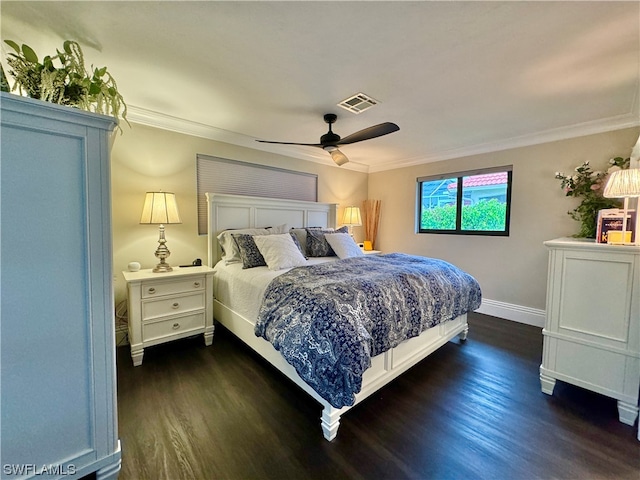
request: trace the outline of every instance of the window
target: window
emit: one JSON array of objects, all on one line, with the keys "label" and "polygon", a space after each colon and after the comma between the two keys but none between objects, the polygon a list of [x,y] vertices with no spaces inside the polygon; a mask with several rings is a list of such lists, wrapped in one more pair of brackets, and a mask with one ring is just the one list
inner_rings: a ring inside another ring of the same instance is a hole
[{"label": "window", "polygon": [[418,178],[418,233],[441,233],[509,236],[510,205],[512,176],[512,166],[507,166],[470,172]]}]

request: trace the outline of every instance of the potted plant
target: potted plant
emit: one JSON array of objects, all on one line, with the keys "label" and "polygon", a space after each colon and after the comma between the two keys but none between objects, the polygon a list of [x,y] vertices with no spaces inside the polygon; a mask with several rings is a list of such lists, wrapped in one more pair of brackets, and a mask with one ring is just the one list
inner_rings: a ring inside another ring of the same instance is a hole
[{"label": "potted plant", "polygon": [[126,121],[127,106],[122,96],[118,91],[116,82],[106,67],[98,68],[91,67],[91,73],[87,72],[81,47],[77,42],[68,40],[63,43],[63,51],[56,50],[56,55],[44,57],[41,62],[33,49],[27,45],[20,46],[12,40],[4,40],[16,53],[8,53],[7,64],[12,68],[9,72],[15,81],[11,91],[16,90],[30,97],[62,105],[66,105],[94,112],[113,116]]},{"label": "potted plant", "polygon": [[561,181],[561,188],[565,191],[565,195],[582,199],[580,204],[573,211],[566,212],[575,220],[581,223],[580,232],[573,237],[596,238],[598,210],[621,207],[618,199],[605,198],[602,194],[609,173],[616,170],[629,168],[630,158],[615,157],[609,160],[609,167],[607,171],[592,171],[588,161],[577,167],[573,175],[566,175],[561,172],[555,172],[555,178]]}]

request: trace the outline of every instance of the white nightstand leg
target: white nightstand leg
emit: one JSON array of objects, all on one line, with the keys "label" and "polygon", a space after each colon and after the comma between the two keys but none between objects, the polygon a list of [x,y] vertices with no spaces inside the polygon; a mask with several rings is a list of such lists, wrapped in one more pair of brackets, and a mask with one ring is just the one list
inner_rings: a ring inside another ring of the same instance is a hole
[{"label": "white nightstand leg", "polygon": [[212,345],[213,338],[214,332],[214,326],[212,325],[213,326],[208,326],[205,328],[204,337],[204,341],[206,346],[208,346]]},{"label": "white nightstand leg", "polygon": [[144,348],[143,348],[140,343],[139,345],[132,345],[131,348],[131,355],[134,367],[135,366],[139,366],[143,363]]}]

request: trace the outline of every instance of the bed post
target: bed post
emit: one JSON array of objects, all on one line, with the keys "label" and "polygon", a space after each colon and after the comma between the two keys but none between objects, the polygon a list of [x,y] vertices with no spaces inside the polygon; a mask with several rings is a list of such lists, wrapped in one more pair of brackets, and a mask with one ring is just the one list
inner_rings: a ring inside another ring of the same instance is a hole
[{"label": "bed post", "polygon": [[325,405],[322,414],[321,420],[321,424],[323,431],[324,436],[326,440],[331,441],[336,437],[339,426],[341,414],[343,409],[338,409],[330,405]]},{"label": "bed post", "polygon": [[467,339],[469,329],[468,324],[466,324],[464,329],[461,333],[460,331],[459,337],[461,341],[466,341]]}]

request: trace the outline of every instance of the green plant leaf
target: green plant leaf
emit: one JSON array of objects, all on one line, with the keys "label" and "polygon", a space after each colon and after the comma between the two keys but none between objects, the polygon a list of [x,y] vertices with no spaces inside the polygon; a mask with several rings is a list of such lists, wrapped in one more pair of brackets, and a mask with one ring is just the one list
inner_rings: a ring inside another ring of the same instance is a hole
[{"label": "green plant leaf", "polygon": [[37,55],[33,49],[24,43],[22,46],[22,52],[25,58],[28,62],[35,63],[39,63]]},{"label": "green plant leaf", "polygon": [[55,68],[52,61],[50,56],[46,56],[43,60],[43,67],[50,71],[54,71],[56,69]]},{"label": "green plant leaf", "polygon": [[77,42],[69,40],[63,42],[63,48],[55,50],[55,54],[45,56],[40,64],[34,50],[27,45],[20,46],[12,40],[4,40],[11,50],[7,52],[7,62],[15,74],[16,88],[30,97],[64,105],[77,107],[88,111],[107,112],[126,121],[127,107],[122,97],[118,92],[113,78],[106,67],[96,68],[92,65],[88,74],[81,47]]},{"label": "green plant leaf", "polygon": [[19,45],[15,42],[11,40],[5,40],[5,44],[6,43],[10,46],[18,53],[20,53],[20,49]]}]

